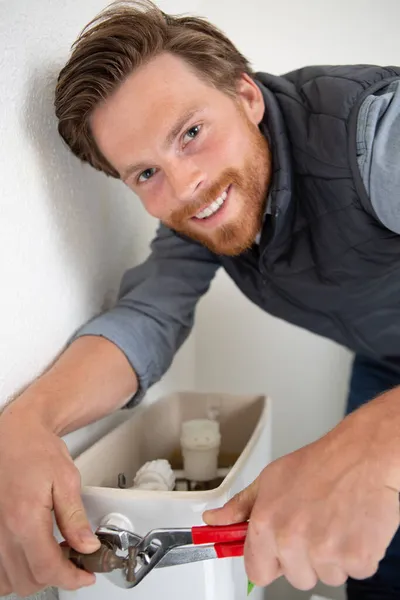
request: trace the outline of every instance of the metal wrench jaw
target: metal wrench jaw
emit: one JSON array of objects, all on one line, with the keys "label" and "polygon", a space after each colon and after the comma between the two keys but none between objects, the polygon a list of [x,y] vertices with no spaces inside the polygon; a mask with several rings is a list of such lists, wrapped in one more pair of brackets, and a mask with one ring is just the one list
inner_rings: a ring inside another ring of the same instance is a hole
[{"label": "metal wrench jaw", "polygon": [[104,575],[108,580],[118,587],[125,589],[130,589],[136,585],[135,572],[137,565],[137,553],[136,548],[142,542],[143,538],[136,534],[117,527],[110,526],[106,527],[100,527],[96,530],[96,534],[102,543],[114,550],[120,550],[125,559],[125,567],[105,574]]},{"label": "metal wrench jaw", "polygon": [[187,545],[192,543],[191,529],[180,529],[154,530],[144,537],[114,526],[100,527],[96,530],[96,534],[100,540],[111,548],[122,551],[126,562],[126,567],[103,575],[119,588],[130,589],[138,585],[149,572],[158,565],[169,551],[177,547]]},{"label": "metal wrench jaw", "polygon": [[153,530],[146,535],[136,547],[137,563],[137,567],[135,571],[135,585],[141,582],[153,569],[158,567],[166,555],[175,548],[185,546],[192,544],[192,533],[191,529],[186,529],[180,528],[178,529],[165,529]]},{"label": "metal wrench jaw", "polygon": [[95,533],[100,540],[107,545],[118,548],[120,550],[128,550],[131,546],[135,547],[143,541],[143,537],[129,531],[113,526],[108,526],[106,527],[102,526],[97,529]]},{"label": "metal wrench jaw", "polygon": [[[99,527],[95,533],[103,543],[114,549],[122,550],[126,563],[126,568],[113,571],[104,575],[116,586],[125,589],[131,589],[137,585],[155,568],[163,566],[162,561],[169,552],[180,547],[192,545],[192,529],[162,529],[150,531],[144,538],[131,532],[115,527]],[[180,554],[181,559],[184,557]]]}]

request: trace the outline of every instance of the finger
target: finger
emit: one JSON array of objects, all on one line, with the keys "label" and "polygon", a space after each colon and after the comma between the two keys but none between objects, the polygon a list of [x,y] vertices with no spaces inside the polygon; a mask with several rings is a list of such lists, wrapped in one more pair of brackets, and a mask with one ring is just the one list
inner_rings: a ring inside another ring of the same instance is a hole
[{"label": "finger", "polygon": [[[321,582],[331,586],[339,586],[346,582],[348,575],[343,561],[343,557],[340,551],[340,546],[337,535],[331,535],[326,531],[320,531],[314,535],[308,549],[310,561]],[[336,527],[337,531],[340,528]]]},{"label": "finger", "polygon": [[354,579],[365,579],[374,575],[378,569],[379,563],[384,557],[390,543],[398,528],[399,518],[399,511],[398,492],[391,489],[384,489],[369,497],[369,504],[364,507],[364,520],[359,523],[355,521],[353,525],[348,528],[347,535],[343,540],[340,550],[344,568],[348,575]]},{"label": "finger", "polygon": [[379,567],[379,563],[372,563],[367,564],[357,565],[348,568],[348,576],[354,579],[359,580],[363,580],[373,576],[377,571]]},{"label": "finger", "polygon": [[210,525],[225,525],[242,522],[249,518],[257,496],[259,482],[258,477],[252,484],[237,494],[222,507],[220,508],[205,511],[203,518],[206,523]]},{"label": "finger", "polygon": [[278,539],[278,559],[280,563],[283,574],[290,584],[297,589],[306,591],[311,589],[316,585],[318,578],[316,573],[312,566],[306,550],[305,544],[300,540],[296,540],[293,536],[288,538],[286,542],[282,543],[282,541]]},{"label": "finger", "polygon": [[13,591],[9,580],[5,570],[1,561],[0,562],[0,597],[8,595],[12,593]]},{"label": "finger", "polygon": [[73,467],[62,479],[61,477],[53,484],[53,504],[55,517],[60,531],[70,546],[76,550],[85,553],[90,553],[96,551],[100,546],[100,540],[93,533],[88,520],[81,497],[81,484],[79,472]]},{"label": "finger", "polygon": [[276,552],[276,545],[270,531],[255,524],[250,520],[247,537],[245,542],[244,557],[246,572],[250,581],[251,581],[257,586],[262,587],[268,585],[282,575],[282,570]]},{"label": "finger", "polygon": [[355,542],[350,542],[343,553],[343,567],[350,578],[361,580],[366,579],[374,575],[378,569],[379,561],[382,557],[377,558],[375,553],[371,547],[371,544],[367,545],[363,543],[362,537],[357,545]]},{"label": "finger", "polygon": [[8,540],[7,548],[7,552],[2,555],[2,565],[12,591],[20,596],[26,596],[38,591],[38,589],[25,555],[24,548],[20,542],[20,537],[17,531],[15,540]]},{"label": "finger", "polygon": [[34,523],[35,528],[32,527],[27,533],[26,539],[23,547],[24,553],[35,583],[38,590],[48,586],[55,586],[67,590],[75,590],[95,583],[95,576],[75,567],[72,562],[64,558],[60,547],[56,541],[52,533],[53,525],[50,510],[49,513]]},{"label": "finger", "polygon": [[337,587],[345,583],[348,577],[346,573],[340,566],[333,564],[320,564],[318,565],[314,565],[314,568],[317,574],[319,580],[323,583],[329,586]]}]

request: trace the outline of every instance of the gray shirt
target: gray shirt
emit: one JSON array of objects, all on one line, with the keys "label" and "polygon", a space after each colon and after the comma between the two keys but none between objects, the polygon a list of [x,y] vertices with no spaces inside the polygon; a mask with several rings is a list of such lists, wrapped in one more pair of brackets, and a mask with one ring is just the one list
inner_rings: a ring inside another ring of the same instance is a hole
[{"label": "gray shirt", "polygon": [[[160,225],[156,238],[152,242],[150,256],[144,263],[130,270],[125,274],[121,285],[119,301],[113,309],[93,319],[79,330],[73,339],[86,335],[102,336],[116,344],[124,353],[138,376],[140,388],[130,405],[138,402],[150,386],[161,378],[169,366],[176,352],[191,331],[197,302],[207,290],[220,264],[217,256],[198,244],[177,237],[166,226]],[[377,95],[369,95],[361,107],[358,120],[357,139],[358,163],[363,180],[376,214],[382,223],[396,233],[400,233],[400,80],[392,83]]]},{"label": "gray shirt", "polygon": [[365,187],[378,218],[384,225],[396,233],[400,233],[400,81],[394,81],[379,95],[371,95],[364,102],[359,113],[357,143],[358,163]]}]

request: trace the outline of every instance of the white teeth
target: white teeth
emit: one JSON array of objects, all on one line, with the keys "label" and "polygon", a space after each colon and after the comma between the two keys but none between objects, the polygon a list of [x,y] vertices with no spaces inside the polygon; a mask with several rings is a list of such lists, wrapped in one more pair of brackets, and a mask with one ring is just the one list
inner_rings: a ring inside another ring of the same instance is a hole
[{"label": "white teeth", "polygon": [[227,197],[227,191],[224,191],[223,194],[214,201],[207,207],[194,216],[199,219],[204,219],[208,217],[217,212],[224,202]]}]

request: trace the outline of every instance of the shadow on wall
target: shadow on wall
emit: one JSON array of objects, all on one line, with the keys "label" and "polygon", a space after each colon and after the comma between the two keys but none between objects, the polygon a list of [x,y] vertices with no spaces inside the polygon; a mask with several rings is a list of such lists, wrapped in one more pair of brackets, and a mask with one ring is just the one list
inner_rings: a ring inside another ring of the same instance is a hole
[{"label": "shadow on wall", "polygon": [[[81,304],[88,307],[92,314],[107,309],[114,301],[123,271],[134,263],[133,257],[143,252],[143,245],[147,246],[147,241],[136,235],[131,226],[140,207],[138,202],[132,202],[121,183],[96,171],[73,156],[58,134],[56,118],[54,112],[54,91],[57,76],[62,65],[52,65],[44,70],[36,69],[27,83],[26,99],[23,109],[23,117],[28,139],[34,150],[49,215],[48,227],[55,230],[56,250],[68,275],[74,283],[76,293],[85,294]],[[102,300],[100,307],[98,299]]]}]

